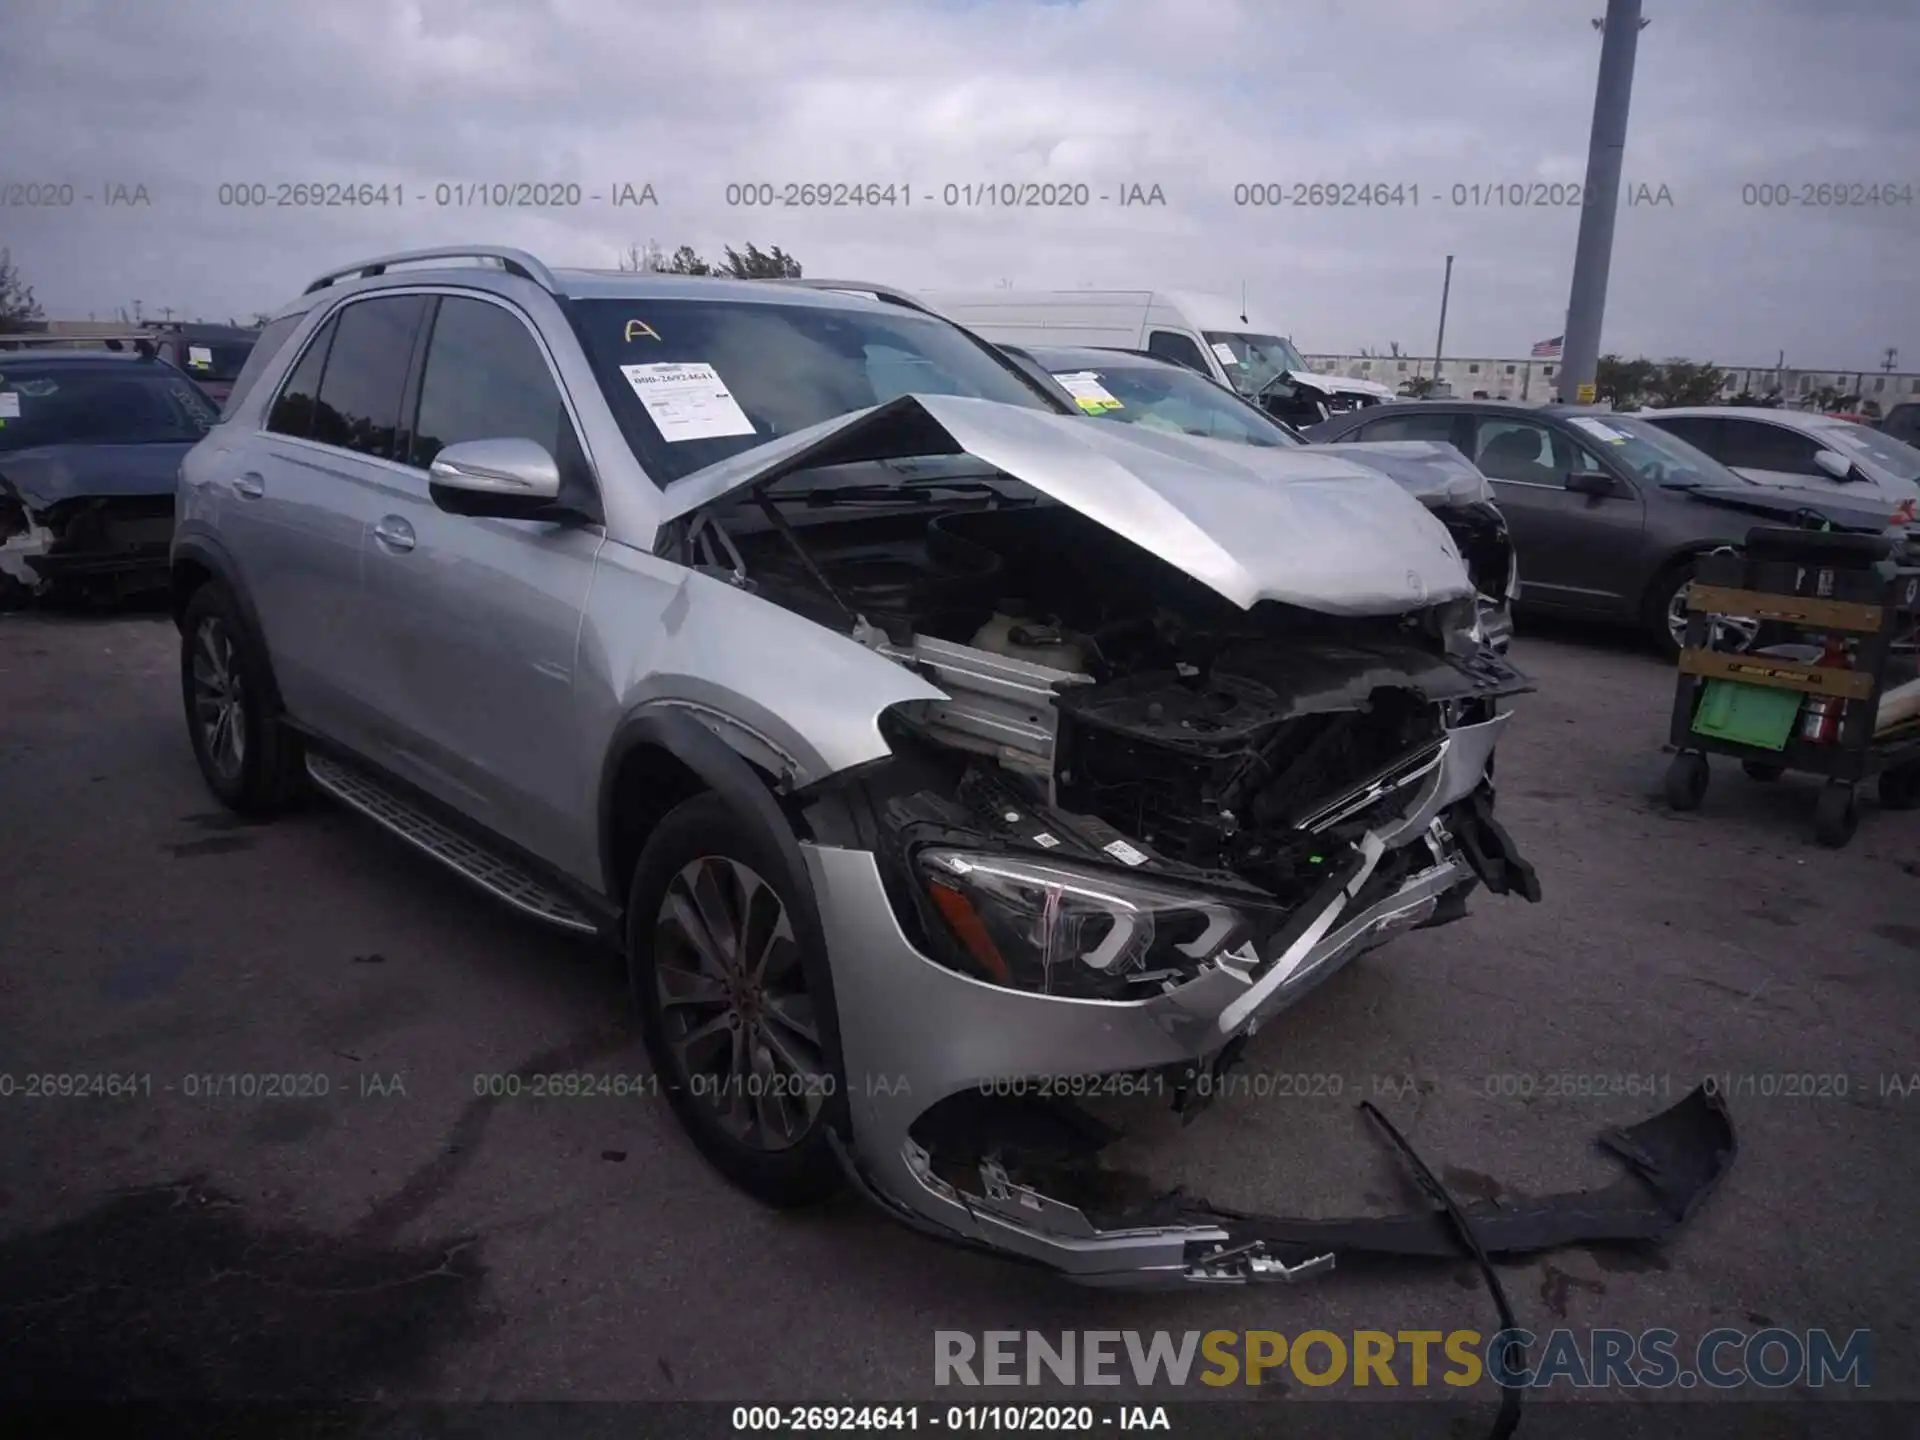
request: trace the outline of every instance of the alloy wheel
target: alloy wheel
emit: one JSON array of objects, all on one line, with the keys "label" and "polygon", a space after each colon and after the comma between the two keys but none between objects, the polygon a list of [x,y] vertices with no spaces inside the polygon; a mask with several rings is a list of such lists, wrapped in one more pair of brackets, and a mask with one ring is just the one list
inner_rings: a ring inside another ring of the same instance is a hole
[{"label": "alloy wheel", "polygon": [[669,883],[656,917],[653,944],[654,980],[666,1039],[689,1093],[712,1112],[723,1129],[744,1145],[764,1151],[786,1150],[805,1138],[834,1088],[792,923],[778,892],[750,867],[726,856],[703,856],[684,866]]},{"label": "alloy wheel", "polygon": [[[1758,636],[1760,622],[1757,618],[1719,615],[1709,615],[1710,643],[1714,648],[1731,650],[1743,654],[1752,647]],[[1687,602],[1690,586],[1680,586],[1673,592],[1667,608],[1667,628],[1676,649],[1684,649],[1687,626],[1690,613]]]},{"label": "alloy wheel", "polygon": [[234,644],[226,627],[216,616],[203,618],[196,630],[192,660],[194,722],[198,728],[207,758],[224,782],[238,781],[245,763],[247,736],[242,682],[238,671]]}]

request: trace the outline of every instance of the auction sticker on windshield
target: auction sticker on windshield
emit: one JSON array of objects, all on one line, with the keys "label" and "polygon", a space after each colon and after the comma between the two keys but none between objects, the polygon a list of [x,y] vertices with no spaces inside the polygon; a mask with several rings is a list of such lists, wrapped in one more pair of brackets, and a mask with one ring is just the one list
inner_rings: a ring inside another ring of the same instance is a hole
[{"label": "auction sticker on windshield", "polygon": [[213,355],[210,347],[188,346],[189,366],[196,369],[211,368],[213,363]]},{"label": "auction sticker on windshield", "polygon": [[1572,424],[1599,439],[1611,444],[1622,444],[1629,440],[1631,436],[1600,421],[1586,417],[1576,417],[1571,420]]},{"label": "auction sticker on windshield", "polygon": [[17,418],[21,415],[20,397],[16,392],[0,392],[0,419],[9,418]]},{"label": "auction sticker on windshield", "polygon": [[1238,358],[1230,345],[1224,342],[1213,342],[1211,348],[1215,355],[1223,364],[1234,365],[1239,363]]},{"label": "auction sticker on windshield", "polygon": [[1097,413],[1124,408],[1122,403],[1103,387],[1097,372],[1073,372],[1054,376],[1074,399],[1080,408],[1090,413]]},{"label": "auction sticker on windshield", "polygon": [[621,365],[620,369],[665,440],[675,442],[755,434],[754,427],[710,363],[654,363]]}]

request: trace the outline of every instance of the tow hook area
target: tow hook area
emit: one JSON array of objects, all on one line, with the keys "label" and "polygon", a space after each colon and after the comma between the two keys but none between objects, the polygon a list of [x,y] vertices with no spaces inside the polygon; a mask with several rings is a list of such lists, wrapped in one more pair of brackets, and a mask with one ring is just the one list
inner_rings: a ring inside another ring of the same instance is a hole
[{"label": "tow hook area", "polygon": [[1336,1262],[1335,1254],[1327,1252],[1291,1265],[1269,1254],[1264,1241],[1253,1241],[1230,1249],[1220,1248],[1188,1266],[1185,1273],[1187,1280],[1200,1283],[1242,1284],[1258,1281],[1295,1282],[1334,1270]]}]

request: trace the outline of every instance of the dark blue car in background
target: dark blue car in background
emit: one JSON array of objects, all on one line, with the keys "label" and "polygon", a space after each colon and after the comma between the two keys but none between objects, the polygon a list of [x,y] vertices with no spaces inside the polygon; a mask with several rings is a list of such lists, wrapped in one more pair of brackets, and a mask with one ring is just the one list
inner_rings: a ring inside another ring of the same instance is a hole
[{"label": "dark blue car in background", "polygon": [[176,477],[182,457],[218,421],[218,406],[187,374],[151,352],[46,349],[0,350],[0,604],[60,593],[110,600],[167,584]]}]

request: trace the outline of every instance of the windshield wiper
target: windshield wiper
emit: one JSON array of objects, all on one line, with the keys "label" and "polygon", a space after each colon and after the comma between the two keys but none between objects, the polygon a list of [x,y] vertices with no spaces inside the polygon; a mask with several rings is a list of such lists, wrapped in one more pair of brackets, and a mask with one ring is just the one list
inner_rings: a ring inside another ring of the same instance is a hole
[{"label": "windshield wiper", "polygon": [[971,480],[942,480],[929,477],[920,480],[904,479],[896,485],[866,484],[820,487],[786,497],[773,495],[772,500],[801,499],[809,508],[833,506],[839,504],[914,503],[936,492],[965,495],[984,495],[1005,498],[997,487],[985,481]]}]

